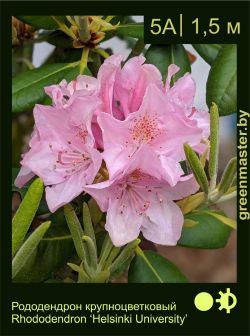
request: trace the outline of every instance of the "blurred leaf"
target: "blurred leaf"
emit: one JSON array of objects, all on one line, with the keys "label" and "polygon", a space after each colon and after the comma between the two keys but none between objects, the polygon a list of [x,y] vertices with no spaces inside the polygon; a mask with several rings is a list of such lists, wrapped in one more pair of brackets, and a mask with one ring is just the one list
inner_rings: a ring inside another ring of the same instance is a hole
[{"label": "blurred leaf", "polygon": [[219,52],[224,46],[223,44],[192,44],[193,47],[206,62],[211,65],[216,58]]},{"label": "blurred leaf", "polygon": [[60,30],[57,30],[50,33],[47,38],[47,42],[53,45],[64,48],[73,48],[73,39]]},{"label": "blurred leaf", "polygon": [[147,51],[145,55],[147,63],[154,64],[160,71],[162,75],[164,81],[166,80],[168,68],[169,64],[177,64],[180,68],[179,72],[172,77],[173,83],[179,78],[183,76],[187,72],[191,72],[190,64],[187,53],[185,49],[182,44],[170,44],[168,45],[151,45]]},{"label": "blurred leaf", "polygon": [[32,254],[27,261],[25,266],[22,269],[17,275],[14,280],[16,282],[41,282],[51,277],[51,275],[55,272],[61,267],[71,258],[74,253],[74,245],[64,217],[63,211],[64,210],[60,209],[50,216],[49,220],[53,222],[46,234],[43,238],[38,246]]},{"label": "blurred leaf", "polygon": [[[20,112],[30,110],[33,108],[36,103],[40,103],[47,97],[44,91],[44,87],[50,85],[59,83],[62,79],[66,79],[68,81],[72,80],[79,75],[79,61],[74,63],[67,63],[51,64],[45,65],[33,70],[27,71],[18,75],[13,79],[12,90],[12,112]],[[89,70],[87,68],[84,74],[89,74]]]},{"label": "blurred leaf", "polygon": [[123,36],[137,38],[143,39],[144,37],[144,23],[129,23],[127,24],[119,25],[116,31],[117,34],[121,36]]},{"label": "blurred leaf", "polygon": [[[58,25],[55,21],[51,16],[16,16],[17,18],[27,24],[36,28],[40,28],[49,30],[58,29]],[[58,16],[56,17],[62,21],[64,21],[66,20],[64,16]]]},{"label": "blurred leaf", "polygon": [[187,282],[186,278],[179,270],[175,265],[160,255],[155,252],[151,251],[144,251],[144,257],[140,255],[135,256],[131,264],[129,269],[128,280],[129,283],[180,283]]},{"label": "blurred leaf", "polygon": [[44,235],[48,229],[51,223],[52,222],[46,222],[42,224],[34,231],[32,233],[28,238],[23,244],[13,259],[12,264],[12,277],[13,279],[16,275],[23,267],[38,245]]},{"label": "blurred leaf", "polygon": [[229,44],[222,48],[217,57],[213,63],[210,70],[207,82],[207,105],[211,106],[212,102],[216,103],[218,107],[220,115],[227,115],[236,112],[237,106],[237,46],[234,44]]},{"label": "blurred leaf", "polygon": [[12,256],[14,256],[18,249],[21,245],[30,226],[34,218],[43,194],[43,183],[41,179],[37,178],[31,185],[28,190],[24,198],[14,216],[12,222]]},{"label": "blurred leaf", "polygon": [[206,209],[195,212],[186,215],[184,219],[190,219],[198,223],[197,225],[190,227],[183,227],[182,234],[180,240],[178,241],[178,245],[195,248],[208,249],[212,249],[223,248],[227,243],[228,239],[230,235],[230,228],[217,218],[213,217],[210,213],[216,214],[223,215],[223,213],[212,209]]},{"label": "blurred leaf", "polygon": [[209,212],[205,212],[209,215],[214,217],[226,225],[227,225],[231,228],[236,229],[237,225],[237,222],[235,220],[223,215],[210,211],[207,211]]},{"label": "blurred leaf", "polygon": [[197,225],[199,222],[191,220],[192,219],[186,219],[188,218],[184,219],[184,223],[183,226],[186,227],[191,227]]}]

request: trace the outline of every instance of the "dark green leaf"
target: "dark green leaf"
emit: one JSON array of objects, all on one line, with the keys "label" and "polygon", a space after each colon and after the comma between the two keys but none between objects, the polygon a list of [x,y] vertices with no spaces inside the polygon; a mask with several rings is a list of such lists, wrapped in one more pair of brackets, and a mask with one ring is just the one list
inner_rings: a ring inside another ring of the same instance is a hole
[{"label": "dark green leaf", "polygon": [[144,37],[144,24],[142,23],[130,23],[126,24],[118,26],[117,31],[116,29],[117,34],[123,37],[125,36],[128,37],[138,38],[143,39]]},{"label": "dark green leaf", "polygon": [[47,279],[51,278],[52,273],[56,272],[59,268],[66,264],[67,261],[71,258],[74,253],[74,245],[64,217],[63,211],[64,210],[60,209],[49,218],[52,222],[51,226],[44,237],[23,268],[17,275],[14,280],[16,282],[42,282]]},{"label": "dark green leaf", "polygon": [[210,209],[206,209],[203,213],[201,209],[199,212],[194,212],[186,215],[185,218],[190,219],[198,223],[197,225],[190,227],[183,227],[182,234],[180,240],[178,241],[178,245],[195,248],[208,249],[212,249],[223,248],[227,243],[230,233],[231,229],[226,225],[220,221],[216,218],[208,214],[207,211],[212,211],[219,214],[224,214],[221,212]]},{"label": "dark green leaf", "polygon": [[212,65],[209,74],[207,82],[207,105],[211,106],[212,102],[216,103],[218,107],[220,115],[227,115],[236,112],[237,106],[237,58],[237,46],[233,44],[229,44],[222,48],[213,64]]},{"label": "dark green leaf", "polygon": [[219,52],[224,46],[223,44],[194,44],[192,45],[194,48],[199,54],[207,63],[211,65],[216,58]]},{"label": "dark green leaf", "polygon": [[180,71],[173,76],[173,83],[187,72],[191,72],[190,63],[185,49],[182,44],[177,44],[173,45],[151,45],[147,51],[145,55],[147,63],[154,64],[160,71],[163,77],[164,82],[166,79],[168,67],[171,64],[175,64],[180,67]]},{"label": "dark green leaf", "polygon": [[[129,269],[128,280],[131,283],[158,283],[162,282],[167,283],[178,283],[187,282],[186,278],[179,270],[175,265],[163,257],[152,251],[144,251],[144,256],[146,257],[147,261],[140,255],[138,255],[133,259]],[[157,273],[157,277],[155,273]]]},{"label": "dark green leaf", "polygon": [[42,66],[39,68],[22,73],[17,76],[13,79],[12,90],[12,112],[20,112],[29,110],[33,108],[36,103],[41,103],[45,99],[46,95],[44,91],[44,87],[50,85],[59,83],[63,78],[69,81],[75,78],[79,73],[79,61],[74,63],[70,63],[50,64]]},{"label": "dark green leaf", "polygon": [[57,30],[55,31],[50,33],[47,38],[47,42],[53,45],[64,48],[73,48],[73,39],[67,35],[63,32],[59,30]]},{"label": "dark green leaf", "polygon": [[[17,16],[17,18],[25,23],[29,24],[29,25],[39,29],[40,28],[50,30],[56,29],[58,28],[58,24],[53,19],[51,16]],[[65,17],[61,16],[57,16],[57,18],[64,22],[65,21]]]}]

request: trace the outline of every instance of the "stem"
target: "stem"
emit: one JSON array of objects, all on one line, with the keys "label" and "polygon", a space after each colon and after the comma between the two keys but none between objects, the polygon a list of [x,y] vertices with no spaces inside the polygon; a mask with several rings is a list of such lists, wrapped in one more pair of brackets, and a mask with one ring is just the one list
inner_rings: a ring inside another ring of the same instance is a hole
[{"label": "stem", "polygon": [[134,47],[131,51],[131,52],[128,57],[126,61],[127,61],[131,58],[137,56],[139,56],[142,52],[145,46],[144,40],[142,39],[138,39]]},{"label": "stem", "polygon": [[143,259],[150,269],[154,274],[156,276],[160,283],[164,283],[164,282],[156,271],[152,266],[139,246],[138,245],[135,249],[136,254],[143,258]]},{"label": "stem", "polygon": [[84,71],[87,66],[87,65],[89,50],[88,48],[84,47],[83,50],[81,59],[80,64],[80,74],[83,74]]},{"label": "stem", "polygon": [[19,58],[14,59],[18,62],[25,64],[28,69],[31,70],[35,68],[31,61],[23,57]]},{"label": "stem", "polygon": [[105,59],[106,59],[111,56],[104,50],[105,49],[98,48],[94,50],[96,52],[100,55]]}]

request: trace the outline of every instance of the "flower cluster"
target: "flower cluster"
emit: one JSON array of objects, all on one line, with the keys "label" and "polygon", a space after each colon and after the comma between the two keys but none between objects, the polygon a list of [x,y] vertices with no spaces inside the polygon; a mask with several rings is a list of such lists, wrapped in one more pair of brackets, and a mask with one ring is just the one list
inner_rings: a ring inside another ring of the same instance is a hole
[{"label": "flower cluster", "polygon": [[[89,193],[98,203],[102,211],[107,212],[106,228],[115,246],[121,246],[135,239],[141,231],[145,238],[159,244],[168,245],[175,245],[180,237],[184,219],[181,211],[174,201],[181,199],[197,191],[199,187],[192,174],[184,175],[181,163],[185,158],[183,143],[187,143],[200,154],[205,150],[204,140],[209,137],[209,113],[193,107],[195,84],[190,75],[186,74],[171,86],[171,79],[179,69],[176,65],[169,65],[167,80],[164,85],[159,69],[149,64],[144,64],[145,60],[142,56],[132,58],[122,66],[123,59],[119,54],[108,58],[100,68],[96,78],[84,75],[69,83],[64,80],[58,85],[54,85],[45,88],[46,93],[52,98],[53,106],[36,105],[34,109],[35,127],[29,144],[30,150],[22,156],[22,167],[16,181],[16,186],[21,187],[36,174],[42,178],[46,187],[46,198],[51,213],[66,204],[83,192]],[[107,172],[108,178],[100,178],[103,171]]]}]

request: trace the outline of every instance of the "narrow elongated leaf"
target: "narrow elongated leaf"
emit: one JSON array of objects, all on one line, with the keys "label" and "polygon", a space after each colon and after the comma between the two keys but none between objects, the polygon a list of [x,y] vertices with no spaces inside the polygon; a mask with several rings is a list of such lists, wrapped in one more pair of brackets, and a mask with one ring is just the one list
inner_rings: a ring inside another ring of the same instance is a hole
[{"label": "narrow elongated leaf", "polygon": [[34,218],[43,194],[43,181],[39,178],[33,182],[18,209],[12,221],[12,257],[16,253],[18,249],[21,245],[29,228],[31,223]]},{"label": "narrow elongated leaf", "polygon": [[218,189],[219,193],[222,194],[226,193],[231,185],[234,177],[236,173],[237,165],[237,158],[235,157],[231,159],[227,165],[227,166],[224,171],[223,175],[219,184]]},{"label": "narrow elongated leaf", "polygon": [[129,283],[180,283],[187,282],[186,278],[175,265],[163,257],[152,251],[144,251],[144,256],[139,255],[135,256],[130,265],[128,276]]},{"label": "narrow elongated leaf", "polygon": [[224,44],[192,44],[193,47],[206,62],[211,65],[213,63],[217,56],[219,52],[224,46]]},{"label": "narrow elongated leaf", "polygon": [[68,204],[64,206],[64,212],[67,223],[73,239],[77,253],[80,259],[80,260],[84,260],[86,256],[85,255],[85,251],[83,242],[82,238],[84,234],[83,229],[72,206]]},{"label": "narrow elongated leaf", "polygon": [[188,144],[185,144],[184,147],[186,157],[190,166],[195,177],[195,178],[203,190],[207,195],[208,192],[208,181],[203,167],[202,166],[200,161],[196,154]]},{"label": "narrow elongated leaf", "polygon": [[145,55],[147,63],[154,64],[160,71],[163,77],[164,82],[167,75],[168,66],[171,64],[175,64],[180,67],[180,71],[174,75],[172,81],[174,82],[183,75],[187,72],[191,72],[190,64],[187,53],[185,49],[182,44],[170,45],[164,45],[160,46],[156,45],[151,45],[147,51]]},{"label": "narrow elongated leaf", "polygon": [[12,88],[12,111],[17,113],[18,112],[26,111],[32,109],[36,103],[41,103],[45,99],[46,95],[44,91],[44,87],[50,85],[59,83],[62,79],[71,80],[75,78],[79,73],[79,61],[74,63],[68,63],[50,64],[39,67],[39,68],[27,71],[20,74],[13,79]]},{"label": "narrow elongated leaf", "polygon": [[[48,30],[58,29],[58,25],[55,21],[51,16],[17,16],[17,18],[27,24],[36,28],[40,28]],[[61,16],[58,16],[56,17],[62,21],[65,21],[65,17]]]},{"label": "narrow elongated leaf", "polygon": [[[26,185],[21,188],[16,187],[14,183],[15,180],[20,170],[20,168],[12,168],[12,192],[18,192],[22,200],[24,198],[30,186],[34,180],[34,178],[29,181]],[[45,194],[43,194],[37,210],[37,216],[47,214],[50,212],[45,198]]]},{"label": "narrow elongated leaf", "polygon": [[84,202],[83,207],[83,222],[85,233],[85,234],[91,238],[93,242],[95,247],[96,247],[96,243],[95,234],[94,230],[90,213],[89,208],[86,202],[85,204]]},{"label": "narrow elongated leaf", "polygon": [[210,212],[221,215],[224,215],[223,212],[217,211],[210,209],[205,209],[207,210],[190,213],[184,217],[199,223],[195,225],[190,227],[185,227],[183,228],[180,240],[178,241],[178,245],[195,248],[208,249],[212,249],[223,248],[227,243],[230,233],[230,228],[217,218],[213,217]]},{"label": "narrow elongated leaf", "polygon": [[144,24],[142,23],[129,23],[127,24],[119,25],[116,31],[118,35],[120,35],[124,37],[126,36],[127,37],[140,38],[140,39],[144,37]]},{"label": "narrow elongated leaf", "polygon": [[34,251],[51,224],[51,222],[45,222],[38,227],[28,238],[21,247],[15,256],[12,262],[12,278],[14,278],[19,271],[20,271]]},{"label": "narrow elongated leaf", "polygon": [[66,265],[67,261],[71,259],[75,252],[73,241],[65,220],[64,214],[62,209],[60,209],[48,219],[51,220],[52,224],[36,248],[23,267],[13,280],[14,282],[31,283],[31,282],[35,283],[42,282],[54,276],[62,266]]},{"label": "narrow elongated leaf", "polygon": [[211,178],[210,184],[210,188],[214,189],[216,185],[217,174],[218,168],[219,145],[219,116],[218,107],[213,102],[212,105],[210,109],[210,148],[209,169],[210,180]]},{"label": "narrow elongated leaf", "polygon": [[210,106],[214,101],[217,105],[219,110],[220,115],[227,115],[236,112],[237,106],[237,46],[233,44],[229,44],[222,48],[217,57],[213,63],[210,70],[207,82],[207,105]]}]

